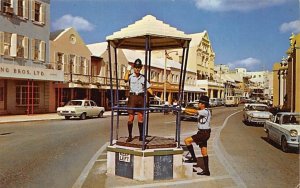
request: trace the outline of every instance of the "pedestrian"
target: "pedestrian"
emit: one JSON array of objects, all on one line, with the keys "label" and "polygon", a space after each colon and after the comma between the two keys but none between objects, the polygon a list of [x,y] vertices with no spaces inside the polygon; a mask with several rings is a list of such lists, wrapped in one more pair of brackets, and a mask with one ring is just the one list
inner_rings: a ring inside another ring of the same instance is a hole
[{"label": "pedestrian", "polygon": [[209,109],[208,110],[209,102],[209,97],[207,96],[201,96],[199,100],[199,104],[198,105],[200,110],[198,112],[198,119],[197,126],[198,130],[197,134],[190,136],[192,137],[187,137],[184,141],[187,147],[187,148],[191,155],[191,156],[192,157],[184,162],[191,163],[197,163],[197,159],[195,155],[194,149],[192,144],[193,142],[197,144],[201,149],[201,153],[203,157],[204,164],[204,168],[202,172],[198,172],[197,175],[205,175],[210,176],[209,165],[209,160],[207,152],[207,142],[210,137],[211,130],[210,125],[211,117],[211,113]]},{"label": "pedestrian", "polygon": [[[144,96],[145,94],[144,92],[145,86],[147,90],[153,97],[153,92],[151,88],[150,82],[146,82],[146,86],[145,85],[145,76],[141,74],[141,70],[143,66],[141,61],[140,59],[136,59],[133,65],[134,72],[131,75],[131,71],[132,67],[129,63],[127,70],[124,77],[124,81],[127,82],[129,81],[129,85],[130,89],[128,101],[128,107],[135,108],[143,108],[144,106]],[[143,121],[144,119],[142,110],[135,110],[129,109],[128,112],[129,115],[128,120],[128,131],[129,135],[126,141],[127,142],[131,142],[133,139],[132,134],[133,124],[135,112],[137,112],[138,120],[139,135],[139,140],[142,141],[143,129]]]}]

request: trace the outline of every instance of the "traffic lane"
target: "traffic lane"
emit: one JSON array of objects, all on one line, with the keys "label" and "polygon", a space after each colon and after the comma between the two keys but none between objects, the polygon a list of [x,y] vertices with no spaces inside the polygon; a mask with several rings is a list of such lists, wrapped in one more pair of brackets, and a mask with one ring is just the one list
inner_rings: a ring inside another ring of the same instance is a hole
[{"label": "traffic lane", "polygon": [[262,127],[250,126],[246,126],[242,121],[242,112],[230,118],[225,127],[221,132],[221,137],[220,135],[221,142],[225,149],[227,158],[236,171],[244,181],[248,187],[259,187],[263,186],[272,187],[296,187],[299,183],[299,154],[295,153],[285,153],[273,145],[266,141],[266,135]]},{"label": "traffic lane", "polygon": [[28,122],[24,123],[2,124],[0,127],[0,132],[7,131],[12,133],[0,138],[1,147],[0,154],[0,185],[11,187],[25,186],[30,187],[71,187],[78,176],[89,160],[100,147],[107,142],[110,132],[106,125],[110,122],[110,118],[104,118],[102,119],[90,119],[83,121],[75,120]]}]

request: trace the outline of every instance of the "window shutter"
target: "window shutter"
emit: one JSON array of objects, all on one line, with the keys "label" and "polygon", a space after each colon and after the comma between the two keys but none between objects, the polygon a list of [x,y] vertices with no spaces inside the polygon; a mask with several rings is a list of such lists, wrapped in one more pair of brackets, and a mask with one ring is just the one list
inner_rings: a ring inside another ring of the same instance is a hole
[{"label": "window shutter", "polygon": [[39,60],[41,61],[45,61],[45,53],[46,43],[43,41],[41,41],[39,45]]},{"label": "window shutter", "polygon": [[33,0],[31,2],[31,20],[33,20],[34,22],[35,18],[35,1]]},{"label": "window shutter", "polygon": [[39,16],[39,22],[43,24],[45,24],[45,5],[43,4],[41,4],[39,12],[40,13]]},{"label": "window shutter", "polygon": [[28,17],[29,7],[29,1],[27,0],[23,0],[23,17],[26,19],[28,19],[29,15]]},{"label": "window shutter", "polygon": [[69,73],[69,66],[68,59],[68,55],[64,54],[63,55],[63,59],[64,69],[64,73]]},{"label": "window shutter", "polygon": [[10,7],[13,8],[14,7],[13,2],[14,4],[14,0],[10,0]]},{"label": "window shutter", "polygon": [[22,43],[24,50],[24,58],[27,59],[28,59],[28,39],[29,41],[28,37],[24,37]]},{"label": "window shutter", "polygon": [[13,10],[13,11],[15,15],[18,15],[18,1],[14,2],[17,4],[12,4],[14,3],[12,0],[11,5],[14,9]]},{"label": "window shutter", "polygon": [[2,10],[2,0],[0,0],[0,13]]},{"label": "window shutter", "polygon": [[76,57],[76,72],[77,74],[81,74],[80,68],[81,70],[81,57],[77,56]]},{"label": "window shutter", "polygon": [[11,45],[10,52],[10,56],[15,57],[16,57],[17,53],[16,54],[17,50],[17,34],[13,33],[11,37]]},{"label": "window shutter", "polygon": [[35,60],[35,39],[31,39],[31,59],[34,60]]},{"label": "window shutter", "polygon": [[[0,32],[0,55],[4,55],[4,32]],[[1,0],[0,1],[1,3]]]}]

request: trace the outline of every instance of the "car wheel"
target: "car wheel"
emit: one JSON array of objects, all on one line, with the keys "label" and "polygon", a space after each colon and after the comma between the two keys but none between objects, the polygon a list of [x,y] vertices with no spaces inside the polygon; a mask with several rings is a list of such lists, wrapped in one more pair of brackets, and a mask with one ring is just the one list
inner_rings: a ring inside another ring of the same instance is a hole
[{"label": "car wheel", "polygon": [[[103,118],[103,116],[104,112],[102,111],[98,114],[98,118]],[[119,116],[121,113],[122,112],[119,112]]]},{"label": "car wheel", "polygon": [[68,120],[72,117],[69,116],[65,116],[65,119]]},{"label": "car wheel", "polygon": [[283,136],[281,140],[281,147],[282,151],[287,152],[288,152],[288,147],[286,138]]},{"label": "car wheel", "polygon": [[184,117],[180,117],[180,120],[183,121],[184,119]]},{"label": "car wheel", "polygon": [[82,120],[86,119],[86,113],[82,113],[80,116],[81,121]]}]

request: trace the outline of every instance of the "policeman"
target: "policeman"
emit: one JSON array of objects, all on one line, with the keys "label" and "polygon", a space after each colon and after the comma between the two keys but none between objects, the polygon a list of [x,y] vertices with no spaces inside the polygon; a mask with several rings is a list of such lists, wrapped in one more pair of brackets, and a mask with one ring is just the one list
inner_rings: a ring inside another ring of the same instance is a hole
[{"label": "policeman", "polygon": [[195,155],[193,147],[192,142],[195,142],[201,149],[201,153],[203,157],[204,165],[204,169],[202,172],[198,172],[197,175],[205,175],[210,176],[209,165],[208,166],[209,159],[208,161],[207,146],[207,142],[210,137],[211,129],[210,124],[211,118],[211,114],[210,110],[207,109],[209,105],[209,97],[205,96],[201,96],[199,100],[199,104],[198,105],[200,110],[198,112],[198,122],[197,124],[198,130],[197,134],[193,135],[192,136],[185,139],[184,141],[191,155],[190,159],[185,161],[185,162],[190,163],[197,163],[197,159]]},{"label": "policeman", "polygon": [[[150,95],[153,95],[153,90],[149,87],[151,86],[149,82],[146,82],[146,87],[145,84],[145,76],[140,73],[142,68],[143,67],[142,62],[140,59],[136,59],[133,65],[134,71],[131,75],[131,71],[132,67],[129,63],[127,70],[125,74],[124,79],[125,82],[129,82],[130,91],[128,101],[128,107],[137,108],[143,108],[144,106],[144,96],[145,94],[144,92],[145,86]],[[133,124],[135,112],[137,112],[138,118],[138,124],[140,136],[139,135],[139,140],[142,141],[143,129],[143,111],[141,110],[130,110],[129,108],[128,112],[129,116],[128,121],[128,131],[129,135],[126,141],[126,142],[130,142],[134,139],[132,139],[132,134]]]}]

